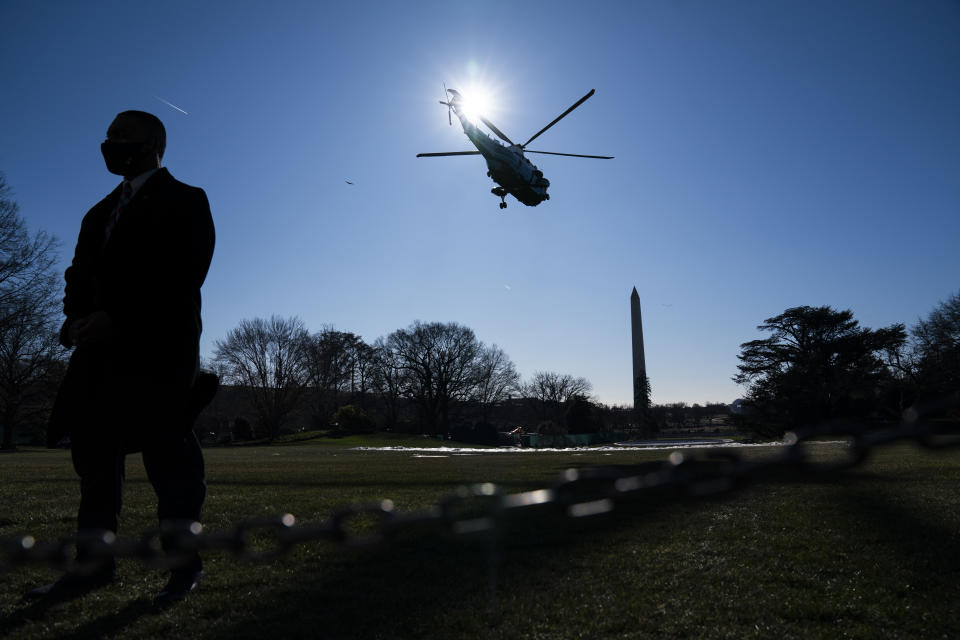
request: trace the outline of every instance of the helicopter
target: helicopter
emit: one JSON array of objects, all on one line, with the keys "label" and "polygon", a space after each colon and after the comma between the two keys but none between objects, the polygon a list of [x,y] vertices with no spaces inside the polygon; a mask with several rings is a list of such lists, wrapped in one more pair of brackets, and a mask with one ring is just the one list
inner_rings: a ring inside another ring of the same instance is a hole
[{"label": "helicopter", "polygon": [[550,197],[546,190],[550,184],[541,171],[524,156],[524,152],[553,155],[612,160],[612,156],[587,155],[530,150],[525,147],[596,93],[593,89],[524,143],[517,145],[484,116],[479,115],[478,119],[508,146],[493,138],[482,130],[465,115],[464,99],[458,91],[444,87],[445,92],[450,94],[450,98],[439,103],[448,107],[448,122],[452,126],[451,113],[457,115],[465,134],[476,147],[477,151],[466,151],[431,153],[419,153],[416,157],[429,157],[483,155],[488,168],[487,176],[499,185],[490,190],[494,195],[501,198],[500,209],[507,208],[506,195],[512,195],[520,202],[528,206],[536,206]]}]

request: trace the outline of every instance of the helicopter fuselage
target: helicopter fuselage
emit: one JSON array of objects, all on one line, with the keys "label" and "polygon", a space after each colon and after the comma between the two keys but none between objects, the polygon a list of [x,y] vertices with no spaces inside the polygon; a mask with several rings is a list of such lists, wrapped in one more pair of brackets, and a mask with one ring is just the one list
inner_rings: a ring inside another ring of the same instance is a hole
[{"label": "helicopter fuselage", "polygon": [[488,135],[455,108],[456,114],[461,123],[464,132],[484,158],[487,164],[489,177],[501,187],[491,190],[494,194],[503,198],[509,193],[526,206],[535,206],[548,199],[547,189],[550,184],[541,171],[525,157],[519,145],[507,146]]},{"label": "helicopter fuselage", "polygon": [[541,171],[526,158],[523,152],[596,159],[613,159],[609,156],[577,154],[527,149],[528,145],[583,103],[595,93],[593,89],[523,144],[516,144],[483,115],[477,115],[477,119],[494,133],[505,145],[479,128],[472,118],[468,118],[463,111],[466,103],[458,91],[444,87],[446,93],[450,94],[450,99],[439,101],[448,108],[448,122],[452,126],[452,114],[456,114],[465,134],[478,150],[468,151],[418,153],[417,157],[436,157],[482,155],[487,163],[488,170],[487,175],[498,185],[490,191],[502,200],[499,205],[501,209],[507,208],[506,195],[512,195],[525,206],[536,206],[550,197],[546,189],[551,185]]}]

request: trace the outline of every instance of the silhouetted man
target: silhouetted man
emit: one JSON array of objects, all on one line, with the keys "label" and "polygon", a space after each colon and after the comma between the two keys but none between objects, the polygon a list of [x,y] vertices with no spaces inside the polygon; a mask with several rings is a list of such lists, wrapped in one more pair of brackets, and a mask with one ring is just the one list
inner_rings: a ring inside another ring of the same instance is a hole
[{"label": "silhouetted man", "polygon": [[[52,414],[48,440],[55,443],[65,435],[70,437],[74,467],[81,480],[78,532],[117,531],[123,491],[125,454],[141,450],[147,475],[158,497],[159,521],[198,521],[206,490],[202,452],[192,429],[193,419],[215,390],[215,381],[198,375],[201,300],[200,291],[213,255],[215,232],[205,191],[179,182],[159,165],[165,148],[165,130],[159,118],[142,111],[124,111],[113,120],[101,149],[108,171],[124,177],[123,182],[84,216],[71,267],[65,272],[64,320],[60,334],[61,345],[74,350]],[[30,597],[78,595],[114,580],[116,563],[111,559],[91,573],[69,572],[56,582],[27,593]],[[198,554],[173,571],[166,586],[157,597],[161,603],[179,600],[191,592],[202,575],[202,564]]]}]

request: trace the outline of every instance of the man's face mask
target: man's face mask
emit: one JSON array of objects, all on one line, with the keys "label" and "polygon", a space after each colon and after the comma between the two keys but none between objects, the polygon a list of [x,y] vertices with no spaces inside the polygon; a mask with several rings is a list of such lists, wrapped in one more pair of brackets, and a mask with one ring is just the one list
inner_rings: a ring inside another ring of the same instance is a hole
[{"label": "man's face mask", "polygon": [[101,151],[105,161],[108,171],[116,175],[125,176],[129,174],[132,168],[138,165],[140,160],[149,152],[143,150],[144,144],[140,142],[125,143],[105,141],[101,145]]}]

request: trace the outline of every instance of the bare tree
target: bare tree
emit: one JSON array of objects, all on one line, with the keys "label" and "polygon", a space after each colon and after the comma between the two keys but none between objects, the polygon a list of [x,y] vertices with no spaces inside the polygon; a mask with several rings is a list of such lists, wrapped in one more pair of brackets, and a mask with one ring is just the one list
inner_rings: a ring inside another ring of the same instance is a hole
[{"label": "bare tree", "polygon": [[313,404],[314,419],[321,423],[328,423],[333,412],[342,404],[353,403],[363,406],[367,403],[366,396],[373,382],[375,359],[375,349],[363,341],[361,337],[350,332],[337,331],[330,326],[309,337],[306,346],[306,367]]},{"label": "bare tree", "polygon": [[214,360],[222,366],[228,382],[240,385],[249,396],[250,401],[260,425],[271,439],[278,435],[285,422],[300,400],[308,378],[306,353],[309,336],[299,318],[284,319],[274,315],[269,320],[259,319],[243,320],[238,328],[231,330],[225,340],[216,342]]},{"label": "bare tree", "polygon": [[59,372],[63,356],[58,346],[59,293],[55,270],[57,240],[41,231],[31,236],[15,202],[11,198],[4,174],[0,173],[0,417],[3,429],[2,449],[15,448],[15,431],[25,420],[34,419],[47,409],[55,382],[50,379]]},{"label": "bare tree", "polygon": [[350,401],[362,406],[366,404],[366,397],[371,388],[375,372],[376,357],[375,348],[367,344],[358,336],[354,336],[350,344],[349,359]]},{"label": "bare tree", "polygon": [[924,319],[919,320],[911,329],[912,340],[910,353],[912,380],[918,400],[914,410],[924,414],[937,415],[946,409],[951,410],[954,417],[960,417],[960,291],[941,303]]},{"label": "bare tree", "polygon": [[394,365],[403,372],[404,394],[416,402],[420,408],[424,427],[431,433],[449,434],[451,413],[456,403],[470,398],[474,388],[478,360],[482,351],[482,346],[471,329],[455,323],[422,323],[418,321],[408,328],[398,330],[388,336],[386,344]]},{"label": "bare tree", "polygon": [[592,389],[592,385],[586,378],[552,372],[536,371],[531,379],[522,386],[522,394],[532,406],[538,420],[552,420],[558,425],[563,423],[563,405],[575,396],[588,397]]},{"label": "bare tree", "polygon": [[407,372],[403,369],[400,354],[394,351],[385,338],[379,337],[373,345],[374,353],[372,376],[372,387],[376,391],[383,409],[385,424],[388,429],[393,430],[397,428],[400,417],[401,402],[405,392],[410,386],[407,382]]},{"label": "bare tree", "polygon": [[490,410],[497,404],[512,397],[518,391],[520,384],[520,377],[516,370],[514,365],[505,352],[496,345],[482,348],[476,365],[474,399],[481,407],[482,422],[488,423]]},{"label": "bare tree", "polygon": [[355,336],[351,333],[336,331],[331,327],[327,327],[306,339],[305,350],[305,363],[307,378],[311,391],[313,416],[315,421],[324,425],[328,423],[332,414],[336,409],[339,396],[349,384],[351,359],[350,346]]},{"label": "bare tree", "polygon": [[919,320],[911,330],[916,363],[923,384],[932,391],[941,393],[960,389],[960,292],[957,292],[936,307],[926,319]]}]

